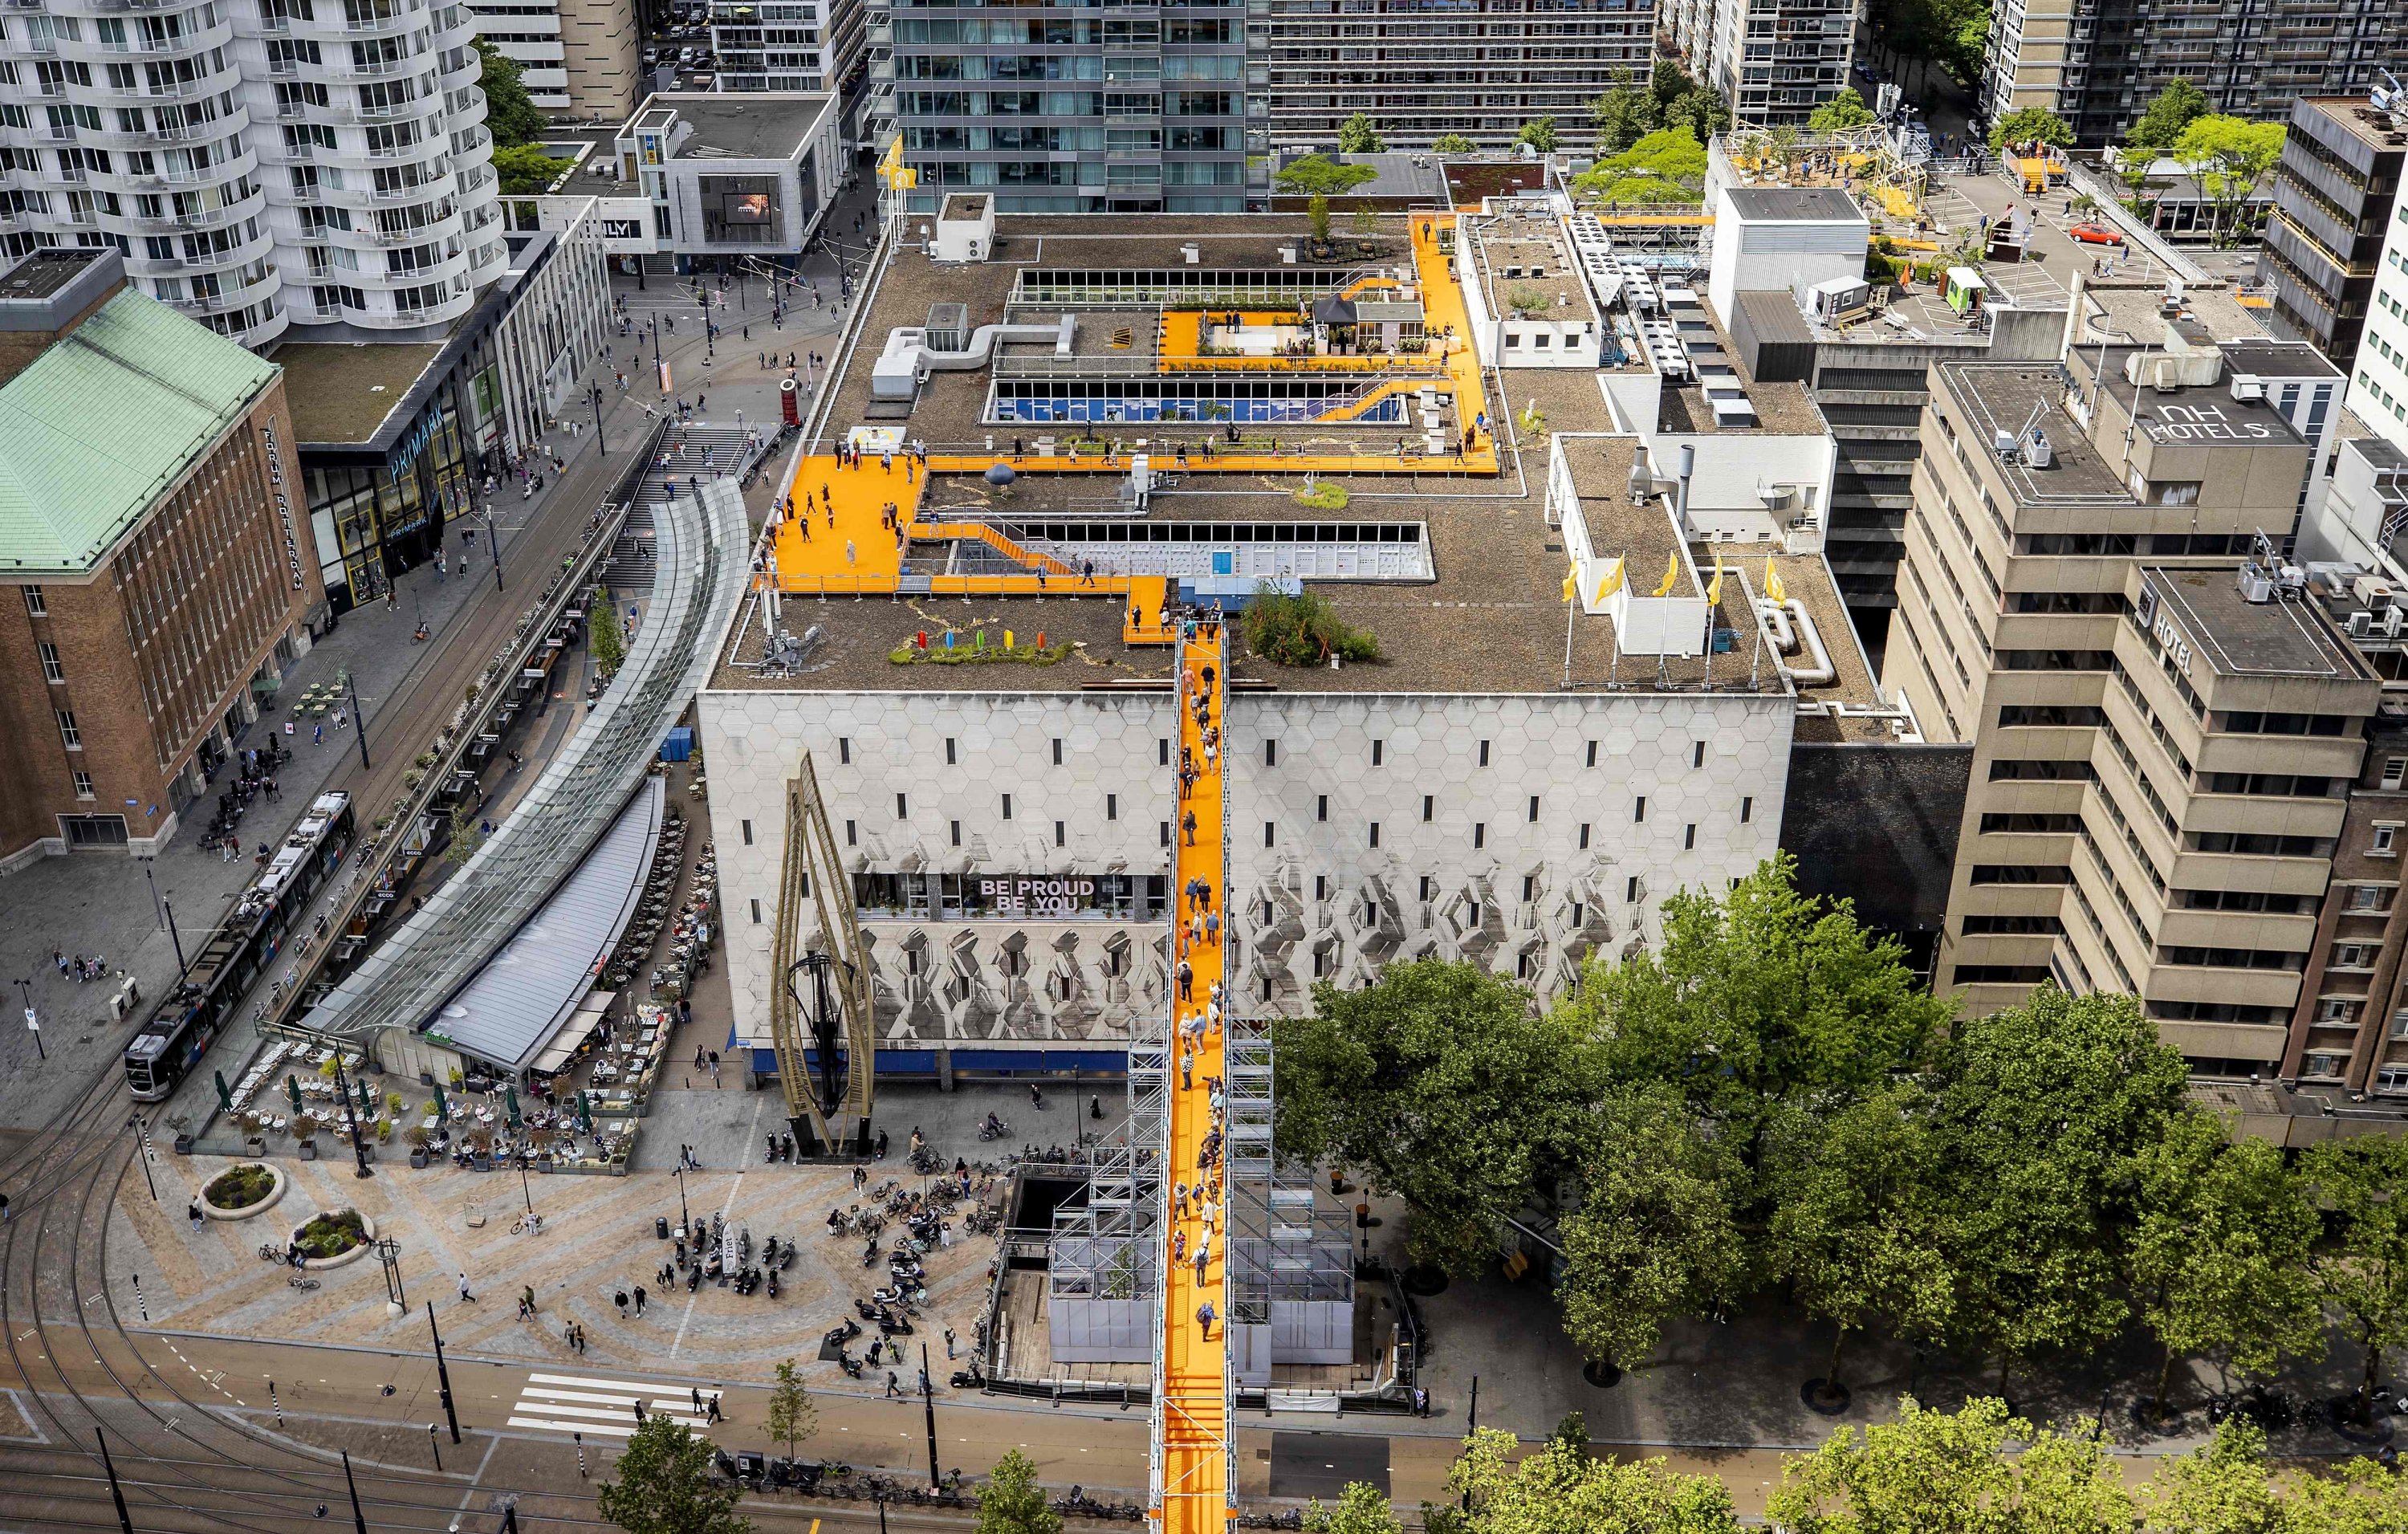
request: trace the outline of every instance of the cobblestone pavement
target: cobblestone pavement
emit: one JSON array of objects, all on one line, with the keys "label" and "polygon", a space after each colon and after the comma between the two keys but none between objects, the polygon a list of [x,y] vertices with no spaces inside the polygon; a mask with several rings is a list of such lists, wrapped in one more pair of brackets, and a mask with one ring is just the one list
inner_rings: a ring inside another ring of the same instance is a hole
[{"label": "cobblestone pavement", "polygon": [[[531,1176],[525,1188],[545,1222],[541,1235],[510,1234],[525,1204],[517,1175],[385,1164],[363,1182],[348,1161],[278,1159],[292,1183],[275,1208],[248,1221],[209,1222],[196,1234],[184,1220],[184,1200],[231,1160],[162,1157],[159,1203],[153,1206],[137,1180],[111,1217],[109,1268],[138,1273],[151,1325],[193,1332],[407,1350],[426,1346],[425,1302],[434,1301],[447,1349],[581,1370],[661,1369],[732,1382],[766,1382],[781,1360],[796,1358],[813,1386],[849,1385],[836,1363],[816,1361],[820,1337],[887,1278],[885,1266],[861,1267],[862,1239],[829,1235],[824,1224],[830,1208],[857,1199],[846,1168],[777,1165],[687,1173],[683,1197],[697,1220],[717,1213],[752,1232],[757,1248],[770,1235],[799,1240],[797,1260],[781,1273],[780,1298],[714,1286],[664,1288],[656,1276],[673,1246],[653,1237],[655,1218],[680,1223],[680,1180],[662,1172],[609,1177]],[[400,1274],[414,1313],[391,1317],[380,1266],[373,1256],[315,1274],[322,1287],[303,1295],[286,1285],[287,1270],[256,1254],[316,1213],[355,1206],[401,1244]],[[928,1341],[943,1384],[944,1327],[955,1328],[963,1353],[985,1297],[992,1239],[959,1239],[924,1255],[931,1303],[907,1345]],[[774,1093],[738,1094],[747,1117],[779,1123]],[[641,1285],[651,1293],[642,1317],[620,1315],[612,1297]],[[585,1327],[587,1350],[580,1356],[561,1338],[570,1322]],[[516,1319],[523,1287],[536,1292],[538,1320]],[[466,1272],[476,1302],[459,1299],[458,1274]],[[858,1358],[875,1328],[849,1345]]]}]

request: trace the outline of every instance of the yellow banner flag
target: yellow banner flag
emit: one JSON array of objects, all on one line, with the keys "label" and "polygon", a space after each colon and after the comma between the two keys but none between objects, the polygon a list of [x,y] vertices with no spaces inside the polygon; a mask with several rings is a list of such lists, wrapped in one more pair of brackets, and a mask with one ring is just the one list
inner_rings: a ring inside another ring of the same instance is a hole
[{"label": "yellow banner flag", "polygon": [[1600,601],[1621,590],[1624,584],[1626,560],[1617,557],[1607,566],[1605,574],[1598,586],[1596,596]]},{"label": "yellow banner flag", "polygon": [[1568,604],[1577,601],[1579,596],[1578,569],[1576,564],[1568,572],[1561,584],[1562,599]]},{"label": "yellow banner flag", "polygon": [[1004,631],[1004,642],[1006,650],[1010,650],[1016,648],[1014,632],[1008,628]]},{"label": "yellow banner flag", "polygon": [[1677,549],[1668,558],[1668,566],[1663,580],[1652,595],[1658,597],[1669,596],[1676,584],[1680,569]]},{"label": "yellow banner flag", "polygon": [[1785,588],[1777,571],[1773,566],[1771,557],[1768,555],[1766,560],[1765,591],[1769,599],[1776,603],[1785,602]]}]

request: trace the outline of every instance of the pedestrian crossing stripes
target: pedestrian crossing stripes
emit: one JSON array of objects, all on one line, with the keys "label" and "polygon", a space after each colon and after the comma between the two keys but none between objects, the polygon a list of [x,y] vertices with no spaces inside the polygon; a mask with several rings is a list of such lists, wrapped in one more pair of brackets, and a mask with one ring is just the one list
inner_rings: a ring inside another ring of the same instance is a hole
[{"label": "pedestrian crossing stripes", "polygon": [[631,1438],[637,1428],[635,1407],[640,1399],[646,1415],[661,1415],[697,1431],[707,1426],[704,1415],[692,1410],[692,1390],[660,1383],[640,1383],[538,1372],[531,1374],[512,1408],[506,1426],[623,1439]]}]

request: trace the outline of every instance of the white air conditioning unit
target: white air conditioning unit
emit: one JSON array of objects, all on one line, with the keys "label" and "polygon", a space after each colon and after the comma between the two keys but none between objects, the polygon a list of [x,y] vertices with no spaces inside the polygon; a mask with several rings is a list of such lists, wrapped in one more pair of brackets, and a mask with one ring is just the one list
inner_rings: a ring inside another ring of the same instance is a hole
[{"label": "white air conditioning unit", "polygon": [[2378,628],[2386,638],[2398,639],[2401,635],[2404,627],[2408,627],[2408,609],[2395,604],[2382,609]]},{"label": "white air conditioning unit", "polygon": [[2267,389],[2264,380],[2257,375],[2236,374],[2231,378],[2230,395],[2237,401],[2263,401],[2267,396]]},{"label": "white air conditioning unit", "polygon": [[2370,574],[2359,574],[2352,581],[2351,589],[2355,600],[2365,607],[2380,609],[2396,601],[2395,592],[2389,581],[2382,577]]},{"label": "white air conditioning unit", "polygon": [[2364,638],[2372,632],[2373,614],[2363,609],[2348,613],[2346,621],[2346,631],[2352,638]]}]

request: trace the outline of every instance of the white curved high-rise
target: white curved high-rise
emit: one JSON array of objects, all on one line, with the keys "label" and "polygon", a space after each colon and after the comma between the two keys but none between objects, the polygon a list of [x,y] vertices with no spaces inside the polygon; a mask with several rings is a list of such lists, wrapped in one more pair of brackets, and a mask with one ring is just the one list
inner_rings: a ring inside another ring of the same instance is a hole
[{"label": "white curved high-rise", "polygon": [[462,4],[392,0],[0,0],[0,239],[12,256],[40,245],[116,245],[141,290],[252,347],[308,326],[316,338],[355,334],[393,339],[450,325],[507,266],[471,17]]}]

